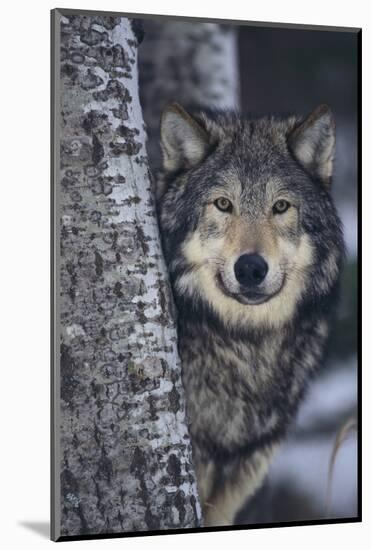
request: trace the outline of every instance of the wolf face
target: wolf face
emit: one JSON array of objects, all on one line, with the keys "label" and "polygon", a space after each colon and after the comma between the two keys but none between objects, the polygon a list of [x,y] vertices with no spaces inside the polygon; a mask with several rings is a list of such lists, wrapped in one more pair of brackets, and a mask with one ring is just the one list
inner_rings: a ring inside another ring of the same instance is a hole
[{"label": "wolf face", "polygon": [[162,119],[162,142],[166,175],[159,187],[161,222],[170,271],[174,278],[175,294],[203,299],[226,322],[233,324],[250,323],[256,326],[263,324],[278,326],[293,316],[295,308],[305,294],[314,293],[319,296],[327,292],[337,278],[342,251],[340,226],[329,193],[334,147],[334,122],[328,107],[319,107],[305,122],[293,117],[283,120],[271,118],[249,121],[230,114],[199,114],[192,118],[178,105],[172,105],[164,113]]},{"label": "wolf face", "polygon": [[203,112],[191,116],[175,103],[165,110],[161,123],[161,136],[164,159],[164,172],[158,181],[157,192],[161,234],[178,313],[178,337],[190,430],[199,490],[206,525],[231,524],[245,499],[252,496],[262,482],[275,448],[283,437],[311,376],[321,364],[336,300],[339,276],[344,250],[341,225],[330,196],[330,187],[335,140],[333,116],[327,107],[319,107],[305,120],[296,117],[250,120],[231,113]]}]

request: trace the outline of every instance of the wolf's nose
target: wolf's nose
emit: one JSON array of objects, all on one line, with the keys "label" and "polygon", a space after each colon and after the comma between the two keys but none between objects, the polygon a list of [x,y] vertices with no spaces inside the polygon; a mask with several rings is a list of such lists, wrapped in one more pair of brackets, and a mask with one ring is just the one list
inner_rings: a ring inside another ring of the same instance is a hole
[{"label": "wolf's nose", "polygon": [[264,279],[268,271],[268,266],[265,260],[259,254],[245,254],[240,256],[234,266],[235,275],[238,282],[242,285],[248,287],[253,287],[259,285]]}]

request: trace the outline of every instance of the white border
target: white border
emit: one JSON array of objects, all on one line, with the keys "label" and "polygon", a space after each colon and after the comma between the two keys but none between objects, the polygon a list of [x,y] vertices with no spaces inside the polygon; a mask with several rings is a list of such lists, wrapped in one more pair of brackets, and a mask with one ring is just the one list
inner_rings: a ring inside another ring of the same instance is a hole
[{"label": "white border", "polygon": [[[370,197],[369,144],[370,113],[367,98],[371,97],[370,82],[370,44],[368,28],[371,21],[365,1],[337,2],[260,1],[253,3],[234,0],[219,4],[209,1],[190,0],[177,5],[173,2],[136,0],[134,4],[111,0],[80,0],[77,5],[70,2],[59,5],[49,1],[7,3],[2,7],[1,52],[2,95],[1,136],[2,154],[0,231],[2,246],[1,294],[2,330],[1,363],[2,386],[1,407],[2,446],[0,471],[2,475],[0,509],[2,545],[6,548],[38,548],[53,543],[23,525],[22,522],[47,522],[49,517],[49,184],[49,9],[59,7],[197,16],[263,21],[363,27],[364,91],[363,119],[364,131],[363,148],[364,170],[363,177],[364,243],[371,242],[370,222],[366,210]],[[332,546],[338,549],[367,548],[371,537],[369,525],[370,511],[369,490],[371,486],[368,465],[370,461],[369,425],[370,407],[366,392],[370,386],[370,352],[365,349],[363,359],[364,444],[364,524],[351,524],[212,533],[69,543],[75,548],[102,548],[114,544],[132,548],[170,549],[202,545],[271,548],[298,548],[302,550]],[[365,248],[363,260],[366,282],[371,276],[370,260]],[[365,286],[363,303],[365,312],[371,296]]]}]

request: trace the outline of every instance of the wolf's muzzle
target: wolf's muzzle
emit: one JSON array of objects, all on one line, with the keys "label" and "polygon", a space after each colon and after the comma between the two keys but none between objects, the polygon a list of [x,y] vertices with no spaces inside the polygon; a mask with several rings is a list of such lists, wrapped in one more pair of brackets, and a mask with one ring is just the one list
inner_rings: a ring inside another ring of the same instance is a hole
[{"label": "wolf's muzzle", "polygon": [[259,285],[265,278],[268,271],[268,265],[264,259],[259,254],[245,254],[240,256],[234,266],[234,270],[237,281],[244,287],[249,288],[253,288]]}]

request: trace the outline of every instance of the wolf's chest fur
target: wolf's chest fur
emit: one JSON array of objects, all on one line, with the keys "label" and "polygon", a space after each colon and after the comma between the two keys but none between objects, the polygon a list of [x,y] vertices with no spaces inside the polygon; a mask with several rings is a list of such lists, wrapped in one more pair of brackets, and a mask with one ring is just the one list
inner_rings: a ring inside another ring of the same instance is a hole
[{"label": "wolf's chest fur", "polygon": [[179,313],[179,346],[183,368],[183,379],[186,390],[191,434],[205,457],[209,454],[211,458],[225,460],[230,456],[242,455],[247,458],[257,447],[273,443],[282,437],[302,395],[309,375],[318,364],[327,335],[327,325],[321,318],[297,322],[294,333],[292,325],[278,331],[273,330],[263,333],[254,333],[244,330],[232,333],[221,326],[211,326],[196,320],[191,323]]}]

